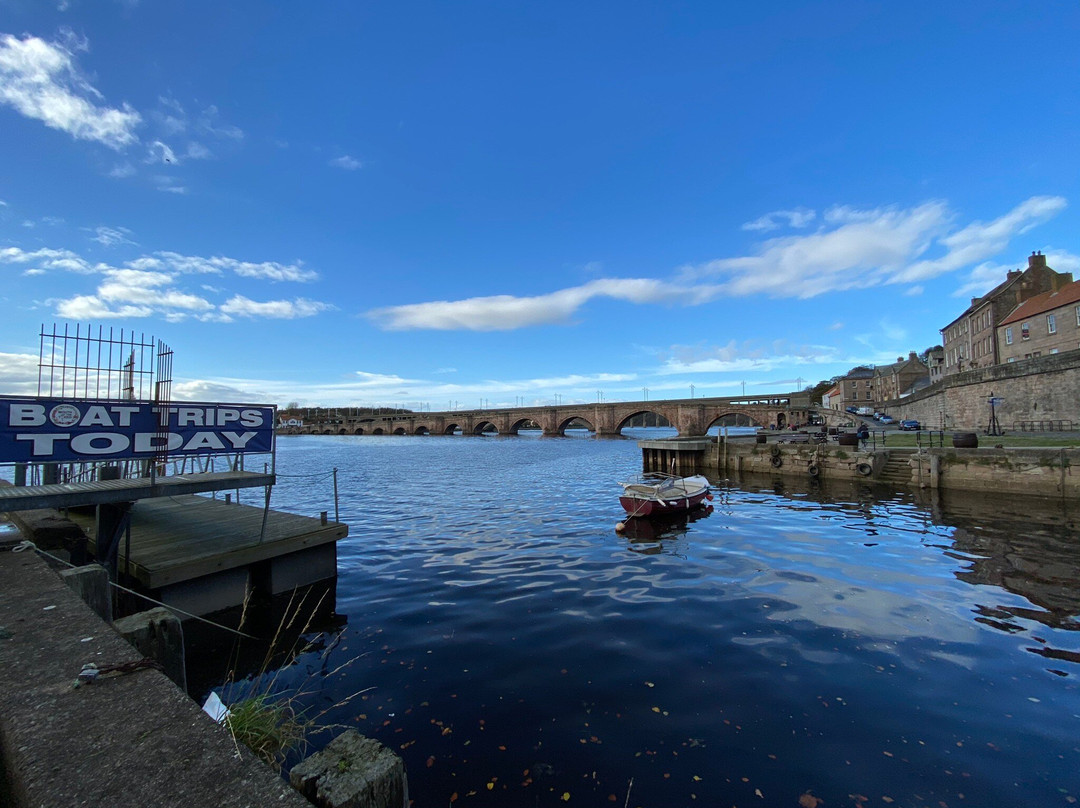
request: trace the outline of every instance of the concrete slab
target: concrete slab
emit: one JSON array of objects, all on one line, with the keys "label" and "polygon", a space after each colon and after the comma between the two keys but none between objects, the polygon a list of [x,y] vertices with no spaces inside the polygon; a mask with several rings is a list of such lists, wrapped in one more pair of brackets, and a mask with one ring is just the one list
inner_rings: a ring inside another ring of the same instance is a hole
[{"label": "concrete slab", "polygon": [[72,686],[84,662],[110,665],[139,660],[141,655],[95,615],[34,552],[0,552],[0,734],[0,746],[9,778],[7,798],[16,808],[81,805],[120,808],[220,806],[231,808],[309,808],[309,803],[246,750],[238,751],[229,735],[160,672],[146,668],[126,675],[104,674],[93,684],[76,689]]}]

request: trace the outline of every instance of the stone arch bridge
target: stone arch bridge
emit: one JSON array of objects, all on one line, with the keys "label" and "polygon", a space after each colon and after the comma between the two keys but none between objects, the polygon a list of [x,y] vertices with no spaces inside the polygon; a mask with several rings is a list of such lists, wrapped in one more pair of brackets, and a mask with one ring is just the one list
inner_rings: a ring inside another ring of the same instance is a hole
[{"label": "stone arch bridge", "polygon": [[650,413],[662,416],[683,436],[703,435],[713,425],[734,415],[749,425],[767,427],[774,424],[782,428],[810,423],[811,418],[829,420],[830,411],[812,408],[807,392],[763,397],[707,398],[574,404],[429,412],[397,412],[379,415],[344,408],[308,410],[292,413],[279,412],[279,421],[294,418],[303,422],[302,426],[279,429],[283,434],[400,435],[454,434],[479,435],[487,433],[516,434],[521,430],[540,428],[545,435],[565,435],[568,429],[584,427],[601,436],[615,436],[637,416]]}]

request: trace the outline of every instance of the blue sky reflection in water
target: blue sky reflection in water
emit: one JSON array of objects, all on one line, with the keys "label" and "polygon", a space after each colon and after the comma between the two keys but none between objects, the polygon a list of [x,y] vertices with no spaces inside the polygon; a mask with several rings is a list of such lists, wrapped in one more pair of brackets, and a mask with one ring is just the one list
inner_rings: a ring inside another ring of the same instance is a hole
[{"label": "blue sky reflection in water", "polygon": [[[1039,528],[1018,508],[955,497],[936,513],[904,494],[878,500],[863,487],[751,486],[718,492],[715,512],[661,539],[619,537],[612,528],[621,517],[614,482],[638,469],[639,453],[633,440],[300,437],[280,440],[278,469],[287,476],[337,467],[349,537],[339,548],[338,609],[349,621],[326,669],[358,655],[343,675],[317,682],[318,710],[365,686],[374,690],[326,717],[379,739],[405,756],[415,805],[517,805],[607,805],[623,805],[631,777],[630,805],[795,805],[808,792],[828,805],[1067,805],[1080,794],[1077,612],[1080,608],[1080,555],[1075,532],[1061,523]],[[308,513],[333,507],[329,481],[283,477],[274,506]],[[321,666],[312,654],[280,681],[299,681]]]}]

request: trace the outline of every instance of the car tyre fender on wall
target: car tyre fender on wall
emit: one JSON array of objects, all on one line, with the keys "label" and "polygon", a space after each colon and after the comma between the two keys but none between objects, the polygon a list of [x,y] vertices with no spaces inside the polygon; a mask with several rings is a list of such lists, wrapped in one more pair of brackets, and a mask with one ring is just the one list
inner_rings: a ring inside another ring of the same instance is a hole
[{"label": "car tyre fender on wall", "polygon": [[772,457],[779,457],[781,453],[781,449],[779,445],[773,445],[770,449],[770,453]]},{"label": "car tyre fender on wall", "polygon": [[807,469],[807,471],[810,477],[818,477],[820,473],[819,467],[815,464],[810,464]]},{"label": "car tyre fender on wall", "polygon": [[866,477],[871,475],[873,470],[871,464],[863,462],[857,465],[856,470],[860,475]]},{"label": "car tyre fender on wall", "polygon": [[774,468],[778,468],[782,467],[783,463],[782,458],[778,455],[774,455],[771,459],[771,464]]}]

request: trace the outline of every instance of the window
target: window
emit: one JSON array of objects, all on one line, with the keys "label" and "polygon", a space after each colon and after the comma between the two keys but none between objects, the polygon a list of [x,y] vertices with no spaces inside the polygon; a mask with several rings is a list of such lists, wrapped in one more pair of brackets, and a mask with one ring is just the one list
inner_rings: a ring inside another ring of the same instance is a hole
[{"label": "window", "polygon": [[1030,336],[1029,322],[1026,321],[1021,323],[1021,340],[1029,340]]},{"label": "window", "polygon": [[871,400],[871,393],[869,392],[866,393],[866,398],[867,400]]},{"label": "window", "polygon": [[[1013,328],[1010,326],[1005,328],[1005,344],[1009,345],[1013,344]],[[1077,315],[1080,317],[1080,314]],[[1077,308],[1080,309],[1080,307]]]},{"label": "window", "polygon": [[1077,326],[1080,327],[1080,306],[1076,306],[1075,310]]},{"label": "window", "polygon": [[1046,315],[1047,329],[1048,334],[1055,334],[1057,329],[1056,328],[1056,316],[1053,314]]},{"label": "window", "polygon": [[1041,351],[1035,351],[1031,354],[1032,358],[1041,356]]},{"label": "window", "polygon": [[1012,363],[1016,361],[1016,357],[1009,357],[1007,361],[1008,363]]},{"label": "window", "polygon": [[1060,351],[1059,350],[1058,348],[1053,348],[1051,349],[1050,350],[1050,354],[1056,354]]}]

